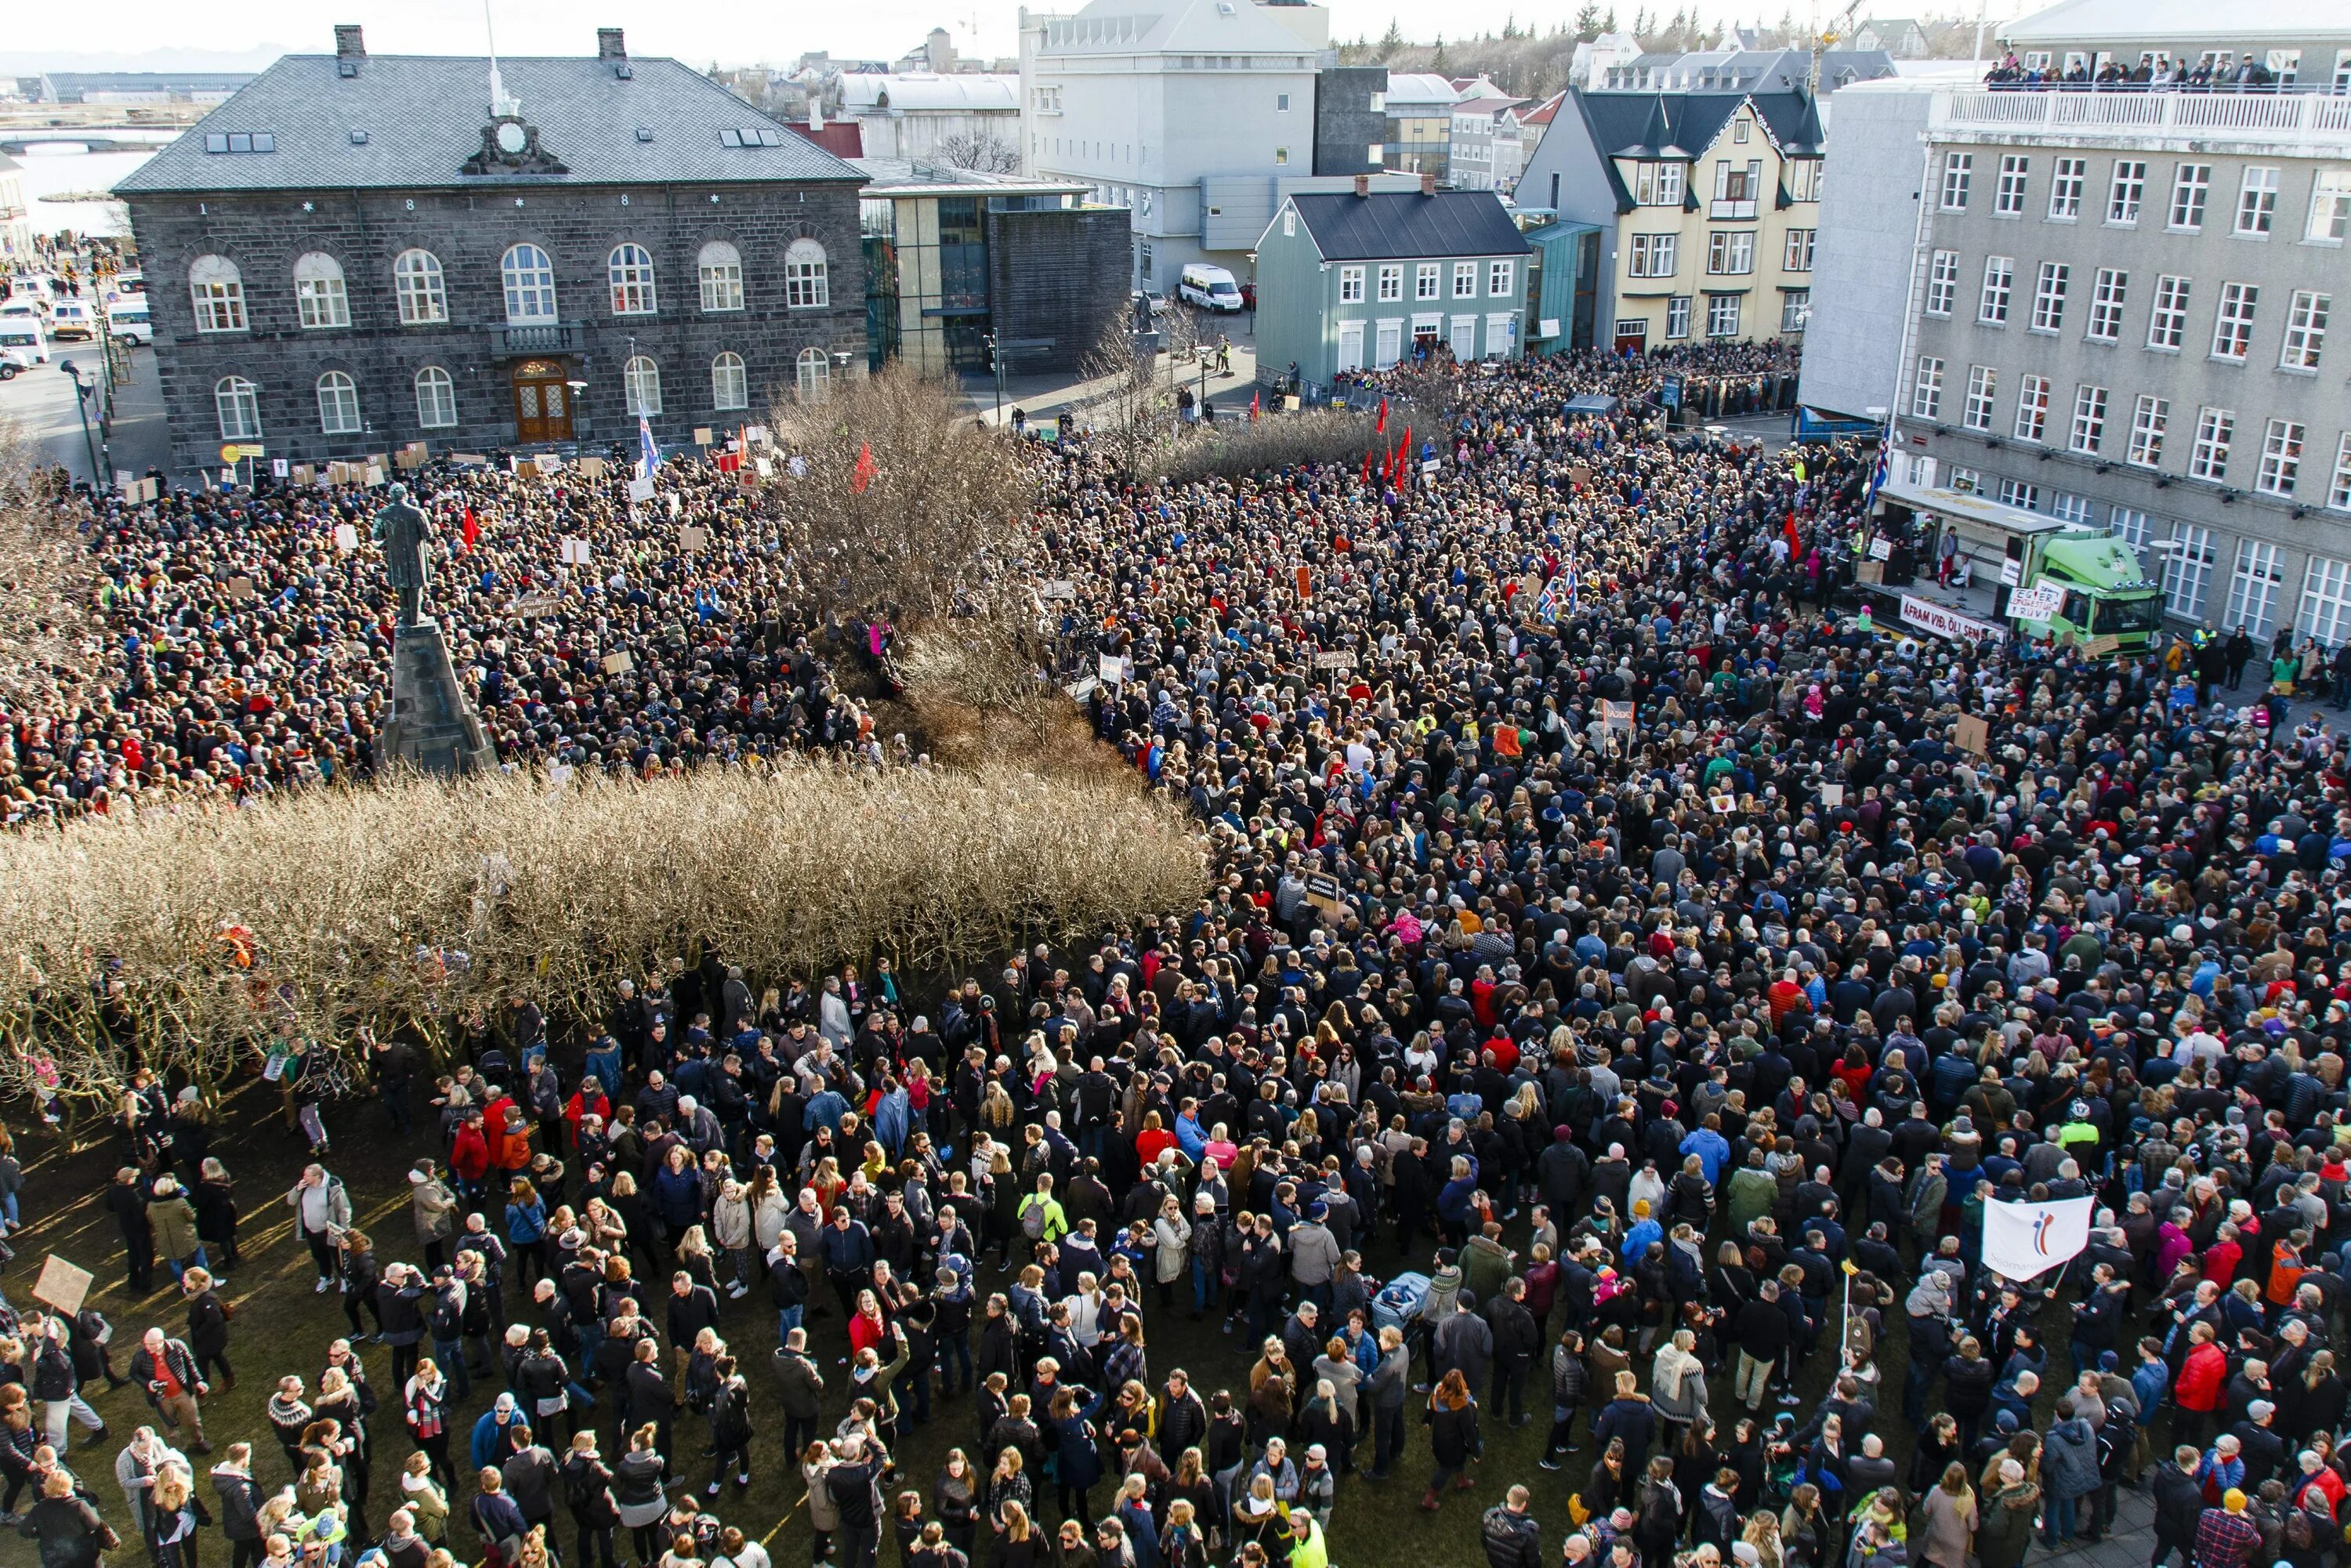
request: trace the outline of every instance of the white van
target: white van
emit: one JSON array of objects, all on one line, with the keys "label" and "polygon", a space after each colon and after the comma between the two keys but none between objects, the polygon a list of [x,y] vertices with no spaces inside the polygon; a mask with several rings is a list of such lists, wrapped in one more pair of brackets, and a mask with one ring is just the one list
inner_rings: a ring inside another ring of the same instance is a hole
[{"label": "white van", "polygon": [[91,304],[78,298],[65,298],[53,301],[49,314],[49,335],[60,340],[90,339],[96,336],[96,317]]},{"label": "white van", "polygon": [[[47,343],[37,314],[27,308],[11,310],[0,306],[0,380],[5,380],[47,361],[49,357]],[[15,306],[19,302],[12,299],[5,304]]]},{"label": "white van", "polygon": [[1245,308],[1242,293],[1231,272],[1224,267],[1195,263],[1182,267],[1179,284],[1179,299],[1200,308],[1237,314]]},{"label": "white van", "polygon": [[134,345],[152,345],[153,335],[149,302],[146,295],[131,295],[110,304],[107,310],[109,329],[112,337]]}]

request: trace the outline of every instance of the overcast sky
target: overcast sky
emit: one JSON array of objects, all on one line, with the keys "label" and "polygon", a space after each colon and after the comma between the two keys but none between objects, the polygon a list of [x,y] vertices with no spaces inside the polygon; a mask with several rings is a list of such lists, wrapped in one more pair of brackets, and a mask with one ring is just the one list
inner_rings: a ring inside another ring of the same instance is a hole
[{"label": "overcast sky", "polygon": [[[678,56],[700,64],[789,63],[807,50],[823,49],[848,57],[893,57],[915,46],[933,26],[946,26],[965,54],[1012,55],[1018,7],[1002,0],[864,0],[853,5],[758,5],[731,16],[726,7],[705,4],[652,5],[631,0],[495,0],[497,48],[518,55],[591,53],[596,26],[623,26],[632,54]],[[72,5],[25,2],[13,6],[0,46],[12,61],[59,52],[80,56],[109,49],[232,51],[266,45],[300,53],[329,47],[331,23],[363,23],[371,50],[388,53],[480,53],[485,18],[480,0],[233,0],[222,5],[190,5],[180,0],[115,0],[98,19]],[[1549,26],[1573,16],[1574,0],[1334,0],[1333,36],[1343,40],[1383,34],[1392,17],[1416,40],[1499,30],[1508,17]],[[1699,12],[1711,20],[1772,20],[1791,10],[1802,23],[1813,13],[1802,0],[1698,0]],[[1648,0],[1653,12],[1670,15],[1676,0]],[[1616,0],[1619,21],[1630,25],[1633,5]],[[1843,9],[1843,0],[1820,0],[1831,16]],[[1916,4],[1888,2],[1904,14],[1917,13]],[[1081,0],[1038,8],[1077,10]]]}]

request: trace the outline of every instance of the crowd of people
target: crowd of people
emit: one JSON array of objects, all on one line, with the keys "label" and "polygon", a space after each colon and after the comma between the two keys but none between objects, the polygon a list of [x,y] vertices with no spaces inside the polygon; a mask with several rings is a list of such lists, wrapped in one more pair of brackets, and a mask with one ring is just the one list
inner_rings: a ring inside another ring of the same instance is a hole
[{"label": "crowd of people", "polygon": [[[107,1195],[134,1292],[169,1271],[185,1319],[121,1325],[18,1301],[0,1327],[0,1500],[52,1568],[85,1568],[117,1534],[178,1568],[217,1530],[233,1563],[765,1568],[774,1518],[737,1517],[759,1464],[781,1463],[815,1563],[870,1568],[890,1537],[909,1568],[1324,1568],[1341,1500],[1361,1543],[1427,1527],[1499,1568],[1996,1568],[2116,1529],[2125,1488],[2152,1494],[2157,1566],[2325,1568],[2343,1542],[2345,1389],[2332,1351],[2351,1283],[2343,1052],[2351,1018],[2343,737],[2178,695],[2162,662],[1898,641],[1844,612],[1874,453],[1691,439],[1657,420],[1661,373],[1762,374],[1754,361],[1687,356],[1464,367],[1431,475],[1335,465],[1131,489],[1082,437],[1040,451],[1042,569],[1076,588],[1067,629],[1125,672],[1082,699],[1101,738],[1199,820],[1218,865],[1209,898],[917,998],[887,970],[769,988],[702,952],[618,986],[603,1018],[549,1020],[527,1001],[455,1030],[450,1061],[370,1041],[374,1106],[327,1105],[408,1161],[406,1211],[371,1234],[329,1156],[262,1205],[307,1250],[324,1353],[274,1342],[266,1431],[223,1431],[205,1403],[235,1383],[227,1294],[247,1217],[202,1094],[136,1079],[120,1105],[120,1169]],[[457,522],[456,635],[507,756],[569,747],[622,768],[870,737],[812,656],[737,491],[685,466],[664,478],[717,542],[683,559],[592,486],[459,472],[427,496]],[[87,808],[141,790],[247,792],[366,763],[383,611],[332,531],[351,498],[241,495],[107,509],[94,541],[116,586],[117,652],[10,729],[30,811]],[[2023,1280],[1984,1266],[1989,1207],[2079,1196],[2097,1209],[2085,1251]],[[549,621],[499,620],[571,531],[598,552]],[[129,1381],[148,1404],[103,1485],[68,1447],[114,1441],[83,1391]],[[10,1176],[13,1218],[70,1200]],[[1520,1477],[1479,1468],[1498,1442],[1537,1457]],[[617,686],[594,662],[618,642],[642,656]]]}]

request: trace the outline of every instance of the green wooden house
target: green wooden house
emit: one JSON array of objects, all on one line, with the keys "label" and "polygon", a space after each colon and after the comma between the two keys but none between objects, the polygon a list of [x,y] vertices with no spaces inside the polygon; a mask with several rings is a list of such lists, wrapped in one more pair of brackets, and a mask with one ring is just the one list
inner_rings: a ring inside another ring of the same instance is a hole
[{"label": "green wooden house", "polygon": [[1278,209],[1257,246],[1257,359],[1259,381],[1273,385],[1293,372],[1309,391],[1327,390],[1341,371],[1387,368],[1401,359],[1445,348],[1458,359],[1519,357],[1522,350],[1531,247],[1494,193],[1434,190],[1431,179],[1417,192],[1374,192],[1360,175],[1353,193],[1293,193]]}]

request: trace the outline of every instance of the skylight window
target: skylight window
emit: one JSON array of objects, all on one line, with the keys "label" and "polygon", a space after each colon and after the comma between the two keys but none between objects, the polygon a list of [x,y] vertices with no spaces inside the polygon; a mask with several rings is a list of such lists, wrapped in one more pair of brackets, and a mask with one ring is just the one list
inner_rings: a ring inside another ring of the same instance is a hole
[{"label": "skylight window", "polygon": [[767,127],[723,128],[719,133],[722,145],[732,147],[777,147],[782,144],[781,132],[777,129]]},{"label": "skylight window", "polygon": [[275,133],[264,131],[246,132],[214,132],[206,134],[204,150],[207,154],[275,153]]}]

